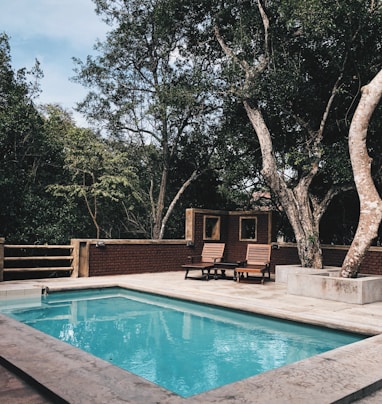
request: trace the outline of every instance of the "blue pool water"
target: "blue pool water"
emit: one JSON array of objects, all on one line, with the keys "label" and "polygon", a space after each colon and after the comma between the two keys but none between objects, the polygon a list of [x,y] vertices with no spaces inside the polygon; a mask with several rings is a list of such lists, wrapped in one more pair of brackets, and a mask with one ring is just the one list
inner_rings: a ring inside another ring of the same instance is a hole
[{"label": "blue pool water", "polygon": [[363,336],[229,310],[117,288],[54,293],[42,298],[42,304],[35,307],[0,310],[5,314],[155,383],[182,396],[187,397],[279,367],[362,339]]}]

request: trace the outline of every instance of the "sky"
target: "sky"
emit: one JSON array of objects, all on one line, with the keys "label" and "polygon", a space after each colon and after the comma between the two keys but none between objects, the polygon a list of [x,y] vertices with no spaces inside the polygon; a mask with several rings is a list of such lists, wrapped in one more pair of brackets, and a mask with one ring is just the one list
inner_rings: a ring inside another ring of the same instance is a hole
[{"label": "sky", "polygon": [[92,0],[0,0],[0,32],[5,32],[10,38],[12,65],[13,70],[25,67],[28,69],[33,67],[37,58],[40,62],[44,77],[41,81],[42,93],[38,99],[38,103],[55,103],[72,112],[76,123],[80,126],[87,126],[85,118],[73,110],[76,104],[86,96],[87,90],[79,84],[71,82],[70,78],[74,76],[74,64],[71,58],[75,57],[85,60],[88,55],[95,54],[93,48],[97,39],[104,40],[108,27],[94,11],[95,6]]}]

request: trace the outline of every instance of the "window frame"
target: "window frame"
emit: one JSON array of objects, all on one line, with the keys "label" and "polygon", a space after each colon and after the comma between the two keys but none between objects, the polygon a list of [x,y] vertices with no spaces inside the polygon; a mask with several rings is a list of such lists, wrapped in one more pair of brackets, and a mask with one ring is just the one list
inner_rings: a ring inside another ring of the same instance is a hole
[{"label": "window frame", "polygon": [[[257,216],[241,216],[239,219],[239,240],[242,241],[249,241],[254,242],[252,241],[257,241],[258,219]],[[248,226],[244,226],[243,223],[246,220],[250,220],[254,221],[254,231],[253,238],[249,237],[248,238],[248,234],[243,234],[243,233],[246,229],[247,231],[251,228]]]},{"label": "window frame", "polygon": [[[221,236],[221,216],[205,215],[203,217],[203,240],[220,240]],[[212,219],[215,223],[214,222],[211,226],[211,234],[209,234],[209,223],[207,222],[212,222]]]}]

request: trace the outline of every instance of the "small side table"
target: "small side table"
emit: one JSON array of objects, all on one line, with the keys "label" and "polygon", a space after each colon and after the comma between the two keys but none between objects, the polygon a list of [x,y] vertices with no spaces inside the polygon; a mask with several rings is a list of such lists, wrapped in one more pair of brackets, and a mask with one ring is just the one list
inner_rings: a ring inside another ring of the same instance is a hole
[{"label": "small side table", "polygon": [[235,269],[240,266],[244,265],[244,261],[238,261],[234,262],[219,262],[214,264],[214,280],[218,279],[218,270],[222,271],[221,272],[221,278],[226,278],[226,270],[229,269],[234,270],[234,274],[233,279],[235,282],[236,278],[236,273]]}]

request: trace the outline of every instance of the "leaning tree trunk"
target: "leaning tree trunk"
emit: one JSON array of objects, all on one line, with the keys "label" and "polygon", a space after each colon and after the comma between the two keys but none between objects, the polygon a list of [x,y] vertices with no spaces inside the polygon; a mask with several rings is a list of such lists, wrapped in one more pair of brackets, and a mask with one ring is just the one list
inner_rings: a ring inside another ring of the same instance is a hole
[{"label": "leaning tree trunk", "polygon": [[288,188],[286,183],[279,173],[273,150],[272,140],[267,126],[260,111],[250,106],[248,102],[244,100],[244,106],[250,121],[258,137],[263,160],[262,173],[269,187],[275,192],[286,214],[293,229],[296,239],[299,258],[302,266],[305,267],[322,268],[322,252],[320,247],[319,234],[319,224],[322,214],[322,207],[317,204],[312,207],[312,204],[309,197],[309,186],[316,173],[316,167],[313,167],[310,173],[306,176],[300,179],[299,184],[293,189]]},{"label": "leaning tree trunk", "polygon": [[355,182],[360,202],[360,217],[356,233],[350,248],[344,260],[341,271],[341,277],[356,277],[362,262],[373,240],[378,235],[378,229],[382,219],[382,202],[371,175],[371,166],[372,160],[368,154],[366,141],[368,125],[372,115],[382,95],[382,69],[370,83],[362,88],[362,95],[360,101],[353,117],[349,132],[349,149]]},{"label": "leaning tree trunk", "polygon": [[150,195],[152,210],[152,214],[154,225],[153,223],[152,239],[161,239],[161,227],[162,223],[166,192],[167,191],[168,173],[168,168],[167,166],[163,168],[162,176],[160,186],[159,194],[155,205],[153,193],[153,190],[150,191]]},{"label": "leaning tree trunk", "polygon": [[[261,112],[258,108],[252,107],[247,100],[243,101],[248,117],[257,135],[260,145],[263,162],[262,173],[268,185],[276,194],[287,216],[295,234],[299,256],[302,266],[307,267],[322,268],[322,254],[319,237],[319,223],[332,198],[336,193],[335,189],[330,189],[321,201],[310,195],[309,188],[318,171],[318,162],[321,157],[321,150],[320,143],[323,138],[323,133],[328,116],[342,79],[342,71],[334,84],[324,112],[318,130],[313,130],[306,122],[302,122],[304,127],[307,127],[311,139],[310,154],[315,157],[310,169],[299,181],[298,185],[292,189],[288,187],[284,177],[279,173],[273,149],[272,139]],[[225,54],[241,68],[245,75],[244,82],[242,88],[242,94],[248,94],[250,100],[252,91],[251,90],[253,83],[267,68],[271,52],[268,33],[270,22],[261,1],[257,0],[257,4],[263,24],[264,32],[264,47],[262,57],[256,57],[256,63],[250,65],[245,59],[241,59],[225,42],[220,33],[219,27],[215,25],[215,36]],[[298,121],[302,120],[297,117]]]},{"label": "leaning tree trunk", "polygon": [[177,202],[192,182],[196,180],[199,176],[202,173],[195,170],[194,170],[191,175],[182,185],[173,199],[169,206],[165,215],[162,220],[160,232],[159,239],[163,239],[166,226],[167,222],[173,211]]}]

